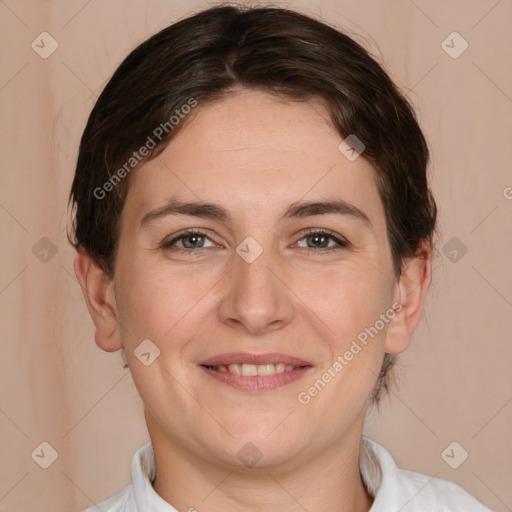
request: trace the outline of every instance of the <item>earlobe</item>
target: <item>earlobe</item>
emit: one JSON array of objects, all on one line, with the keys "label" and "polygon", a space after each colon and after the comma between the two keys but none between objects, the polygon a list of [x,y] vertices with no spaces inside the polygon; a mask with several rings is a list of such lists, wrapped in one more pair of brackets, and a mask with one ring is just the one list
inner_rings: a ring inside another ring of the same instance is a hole
[{"label": "earlobe", "polygon": [[95,326],[95,340],[97,345],[104,350],[108,352],[112,352],[122,348],[119,326],[117,319],[117,313],[115,300],[113,290],[114,283],[102,269],[98,265],[89,254],[82,249],[79,249],[74,262],[74,271],[82,290],[91,317]]},{"label": "earlobe", "polygon": [[418,324],[423,310],[424,298],[431,282],[431,245],[426,240],[422,245],[420,255],[405,261],[399,278],[397,284],[397,300],[401,305],[400,309],[390,323],[389,322],[385,350],[387,353],[396,354],[400,353],[407,348],[411,335]]}]

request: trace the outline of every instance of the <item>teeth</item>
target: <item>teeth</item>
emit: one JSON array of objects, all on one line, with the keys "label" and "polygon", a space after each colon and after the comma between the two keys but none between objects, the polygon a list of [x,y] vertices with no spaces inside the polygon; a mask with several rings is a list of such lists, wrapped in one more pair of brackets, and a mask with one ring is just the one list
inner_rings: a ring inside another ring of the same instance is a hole
[{"label": "teeth", "polygon": [[286,371],[294,371],[294,366],[281,363],[277,364],[266,364],[262,365],[244,364],[231,364],[226,367],[225,365],[220,365],[213,368],[218,371],[228,371],[236,375],[251,376],[257,376],[255,375],[265,376],[272,375],[276,373],[282,373]]},{"label": "teeth", "polygon": [[253,376],[258,375],[258,370],[259,366],[254,365],[250,364],[242,364],[241,369],[241,374],[245,376]]}]

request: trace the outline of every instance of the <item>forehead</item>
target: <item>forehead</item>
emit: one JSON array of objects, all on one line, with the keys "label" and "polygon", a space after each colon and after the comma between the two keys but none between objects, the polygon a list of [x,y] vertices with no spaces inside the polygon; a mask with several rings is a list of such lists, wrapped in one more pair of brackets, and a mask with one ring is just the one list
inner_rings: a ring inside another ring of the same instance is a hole
[{"label": "forehead", "polygon": [[330,114],[319,100],[304,102],[290,101],[264,92],[242,91],[215,102],[198,106],[185,121],[184,125],[160,155],[134,171],[125,207],[135,210],[140,217],[149,209],[159,207],[171,196],[190,200],[220,203],[246,217],[281,210],[283,205],[302,199],[307,200],[341,198],[365,209],[369,216],[375,219],[383,214],[377,189],[375,172],[371,164],[362,157],[350,162],[340,151],[338,147],[342,139],[330,120]]}]

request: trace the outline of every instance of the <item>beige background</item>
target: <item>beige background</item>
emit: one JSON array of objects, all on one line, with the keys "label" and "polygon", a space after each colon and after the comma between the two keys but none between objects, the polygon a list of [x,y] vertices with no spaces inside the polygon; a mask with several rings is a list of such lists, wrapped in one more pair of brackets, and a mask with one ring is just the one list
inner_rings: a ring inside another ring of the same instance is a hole
[{"label": "beige background", "polygon": [[[148,440],[139,399],[128,372],[122,369],[120,353],[104,354],[93,342],[93,327],[72,270],[73,252],[65,237],[67,197],[74,170],[79,138],[97,95],[126,53],[160,28],[209,3],[171,0],[50,1],[0,0],[0,57],[1,167],[0,212],[2,255],[0,270],[1,351],[0,366],[0,511],[65,511],[81,509],[109,496],[130,482],[130,463],[134,451]],[[399,387],[383,403],[381,413],[369,416],[365,433],[387,447],[402,467],[456,481],[495,511],[512,510],[512,385],[510,365],[512,354],[512,274],[511,269],[512,183],[510,156],[512,129],[512,4],[509,0],[435,1],[416,0],[370,1],[313,0],[279,3],[314,14],[349,31],[379,59],[412,100],[432,150],[431,178],[440,209],[440,234],[432,286],[423,318],[401,363]],[[457,441],[470,455],[458,469],[451,469],[440,454],[452,441]],[[443,51],[442,42],[455,30],[469,43],[469,48],[456,60]],[[58,459],[47,469],[42,469],[30,455],[45,440],[58,452]],[[30,45],[45,30],[60,46],[45,60]],[[454,236],[468,251],[458,262],[444,246]]]}]

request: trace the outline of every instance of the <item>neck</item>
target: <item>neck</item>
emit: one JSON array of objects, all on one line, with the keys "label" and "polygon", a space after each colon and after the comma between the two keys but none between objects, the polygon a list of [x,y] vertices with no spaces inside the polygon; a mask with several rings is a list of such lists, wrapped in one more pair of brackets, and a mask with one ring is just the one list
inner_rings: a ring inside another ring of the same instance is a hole
[{"label": "neck", "polygon": [[359,452],[362,424],[339,440],[335,446],[329,446],[322,452],[307,460],[299,453],[294,464],[286,464],[286,469],[277,466],[233,469],[200,457],[180,444],[174,442],[153,429],[150,420],[148,426],[154,451],[157,471],[153,486],[159,496],[180,511],[199,512],[206,510],[222,510],[228,512],[243,510],[263,512],[279,510],[283,512],[319,512],[335,510],[341,512],[368,512],[374,499],[366,491],[359,472]]}]

